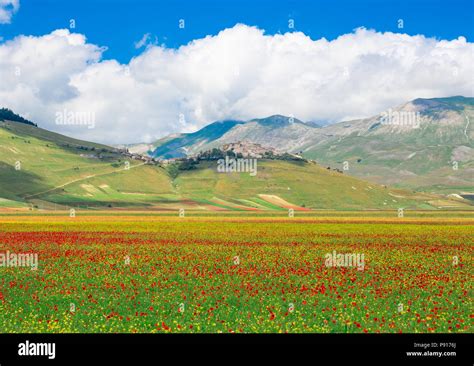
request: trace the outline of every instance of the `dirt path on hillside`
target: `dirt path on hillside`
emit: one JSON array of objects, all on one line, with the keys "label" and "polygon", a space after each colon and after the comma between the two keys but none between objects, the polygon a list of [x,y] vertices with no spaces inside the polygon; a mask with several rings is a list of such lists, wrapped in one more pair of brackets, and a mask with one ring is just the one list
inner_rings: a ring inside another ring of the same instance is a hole
[{"label": "dirt path on hillside", "polygon": [[[82,178],[75,179],[54,187],[45,191],[33,194],[27,195],[26,195],[22,198],[26,199],[36,197],[52,191],[56,190],[60,188],[63,188],[71,184],[83,181],[88,179],[97,177],[116,173],[125,171],[124,167],[123,169],[120,169],[108,172],[90,175]],[[130,166],[129,170],[145,165],[147,163],[141,163],[136,165]]]}]

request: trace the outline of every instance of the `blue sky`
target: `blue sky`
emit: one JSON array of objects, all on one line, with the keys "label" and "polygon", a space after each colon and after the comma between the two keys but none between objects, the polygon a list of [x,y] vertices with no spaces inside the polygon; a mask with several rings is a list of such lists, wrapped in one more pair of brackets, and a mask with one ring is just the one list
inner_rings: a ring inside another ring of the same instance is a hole
[{"label": "blue sky", "polygon": [[[0,13],[0,107],[7,107],[48,129],[86,140],[108,143],[150,142],[172,133],[195,131],[217,120],[233,119],[246,120],[280,114],[304,120],[330,123],[372,116],[417,98],[429,98],[459,95],[474,96],[474,0],[377,0],[340,1],[334,0],[164,0],[2,0]],[[58,116],[67,115],[78,116],[74,123],[58,123]],[[135,47],[145,34],[150,34],[146,47]],[[80,123],[83,114],[94,121],[87,125]],[[184,30],[179,27],[180,18],[185,20]],[[75,29],[70,28],[70,19],[75,20]],[[289,20],[294,21],[294,30],[289,27]]]},{"label": "blue sky", "polygon": [[[331,40],[342,34],[350,33],[354,29],[361,26],[379,31],[403,32],[411,35],[422,34],[428,37],[451,40],[463,35],[471,43],[474,38],[474,2],[467,0],[377,0],[340,1],[330,0],[200,0],[133,0],[20,0],[20,10],[13,17],[11,24],[0,24],[0,35],[5,41],[19,34],[39,36],[60,28],[68,28],[70,19],[76,20],[76,27],[74,31],[85,35],[89,43],[107,47],[103,57],[107,59],[115,59],[125,64],[134,56],[142,52],[133,46],[146,32],[157,38],[159,43],[174,48],[207,35],[214,35],[223,29],[233,27],[237,22],[256,26],[265,30],[267,34],[284,33],[288,31],[288,19],[295,19],[295,31],[300,31],[314,39],[324,37]],[[397,19],[403,19],[405,27],[401,30],[397,28]],[[178,27],[179,18],[186,21],[184,30]]]}]

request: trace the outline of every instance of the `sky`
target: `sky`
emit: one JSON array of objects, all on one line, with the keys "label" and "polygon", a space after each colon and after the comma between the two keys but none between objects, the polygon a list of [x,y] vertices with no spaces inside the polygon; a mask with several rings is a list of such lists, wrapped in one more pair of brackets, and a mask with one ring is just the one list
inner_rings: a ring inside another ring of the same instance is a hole
[{"label": "sky", "polygon": [[42,127],[79,138],[106,143],[149,142],[171,133],[194,131],[216,120],[260,118],[275,114],[291,115],[303,120],[333,122],[370,116],[412,99],[457,95],[474,96],[474,1],[378,0],[341,1],[293,0],[228,0],[224,1],[148,0],[0,0],[0,81],[0,107],[8,107],[36,122]]}]

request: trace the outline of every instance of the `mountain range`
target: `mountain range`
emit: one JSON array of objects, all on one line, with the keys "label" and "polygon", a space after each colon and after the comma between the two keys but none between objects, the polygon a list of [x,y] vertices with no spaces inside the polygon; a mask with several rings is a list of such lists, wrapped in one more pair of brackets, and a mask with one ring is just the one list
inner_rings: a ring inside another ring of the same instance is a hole
[{"label": "mountain range", "polygon": [[422,191],[460,194],[469,196],[473,189],[474,165],[474,130],[471,123],[474,119],[474,98],[457,96],[445,98],[417,99],[392,108],[372,117],[342,122],[321,127],[312,123],[306,123],[292,117],[277,115],[266,118],[243,121],[230,120],[214,122],[194,133],[170,135],[151,144],[140,144],[127,146],[133,151],[144,153],[156,158],[168,159],[195,155],[200,152],[234,142],[243,141],[259,144],[286,152],[297,153],[306,158],[314,160],[321,164],[341,169],[345,168],[347,174],[362,178],[373,182]]},{"label": "mountain range", "polygon": [[[287,116],[275,116],[247,121],[231,120],[213,123],[194,133],[172,135],[150,144],[129,145],[128,149],[133,153],[146,151],[149,157],[129,153],[119,148],[75,139],[46,130],[4,108],[0,117],[0,207],[11,209],[65,209],[71,207],[84,208],[177,210],[181,208],[212,210],[246,210],[369,209],[428,209],[449,208],[472,209],[473,146],[472,139],[473,98],[452,97],[435,99],[418,99],[370,118],[338,123],[323,127]],[[219,173],[216,160],[196,158],[202,152],[214,149],[228,155],[233,152],[219,149],[242,145],[268,146],[272,153],[258,160],[258,174],[253,176],[245,172]]]}]

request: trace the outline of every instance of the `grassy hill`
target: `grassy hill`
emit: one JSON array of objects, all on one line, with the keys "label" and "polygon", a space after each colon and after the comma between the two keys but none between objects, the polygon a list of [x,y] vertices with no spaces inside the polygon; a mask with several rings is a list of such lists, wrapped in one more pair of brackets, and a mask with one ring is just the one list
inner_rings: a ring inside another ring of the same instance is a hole
[{"label": "grassy hill", "polygon": [[258,164],[258,174],[253,177],[246,173],[217,173],[215,162],[201,162],[196,170],[192,170],[181,173],[175,180],[175,185],[178,193],[184,197],[197,200],[207,204],[219,204],[224,207],[246,206],[258,208],[297,209],[311,208],[332,209],[396,209],[401,207],[408,208],[434,208],[439,204],[447,206],[464,206],[458,202],[445,200],[439,201],[439,196],[424,194],[403,190],[394,190],[378,184],[374,184],[327,169],[311,162],[297,161],[261,160]]},{"label": "grassy hill", "polygon": [[[8,121],[0,123],[0,197],[21,203],[42,203],[47,207],[49,202],[70,205],[84,204],[105,206],[118,202],[124,205],[134,204],[136,200],[131,197],[122,195],[119,190],[132,186],[135,193],[147,193],[161,190],[149,187],[161,187],[164,182],[168,183],[168,174],[164,171],[145,165],[141,162],[127,159],[116,149],[103,145],[77,140],[32,126]],[[101,189],[92,193],[86,188],[88,183],[98,179],[118,190],[114,195]],[[127,162],[131,170],[125,170]]]},{"label": "grassy hill", "polygon": [[170,210],[182,208],[213,210],[287,210],[292,207],[296,210],[317,209],[377,209],[459,207],[470,208],[460,200],[402,190],[395,190],[367,182],[306,161],[258,160],[258,174],[252,177],[247,173],[217,173],[217,161],[202,161],[192,170],[178,170],[176,163],[164,166],[147,164],[139,160],[130,160],[115,148],[69,138],[34,126],[10,121],[0,122],[0,208],[11,207],[36,207],[42,209],[65,209],[69,207],[110,208],[148,208]]}]

